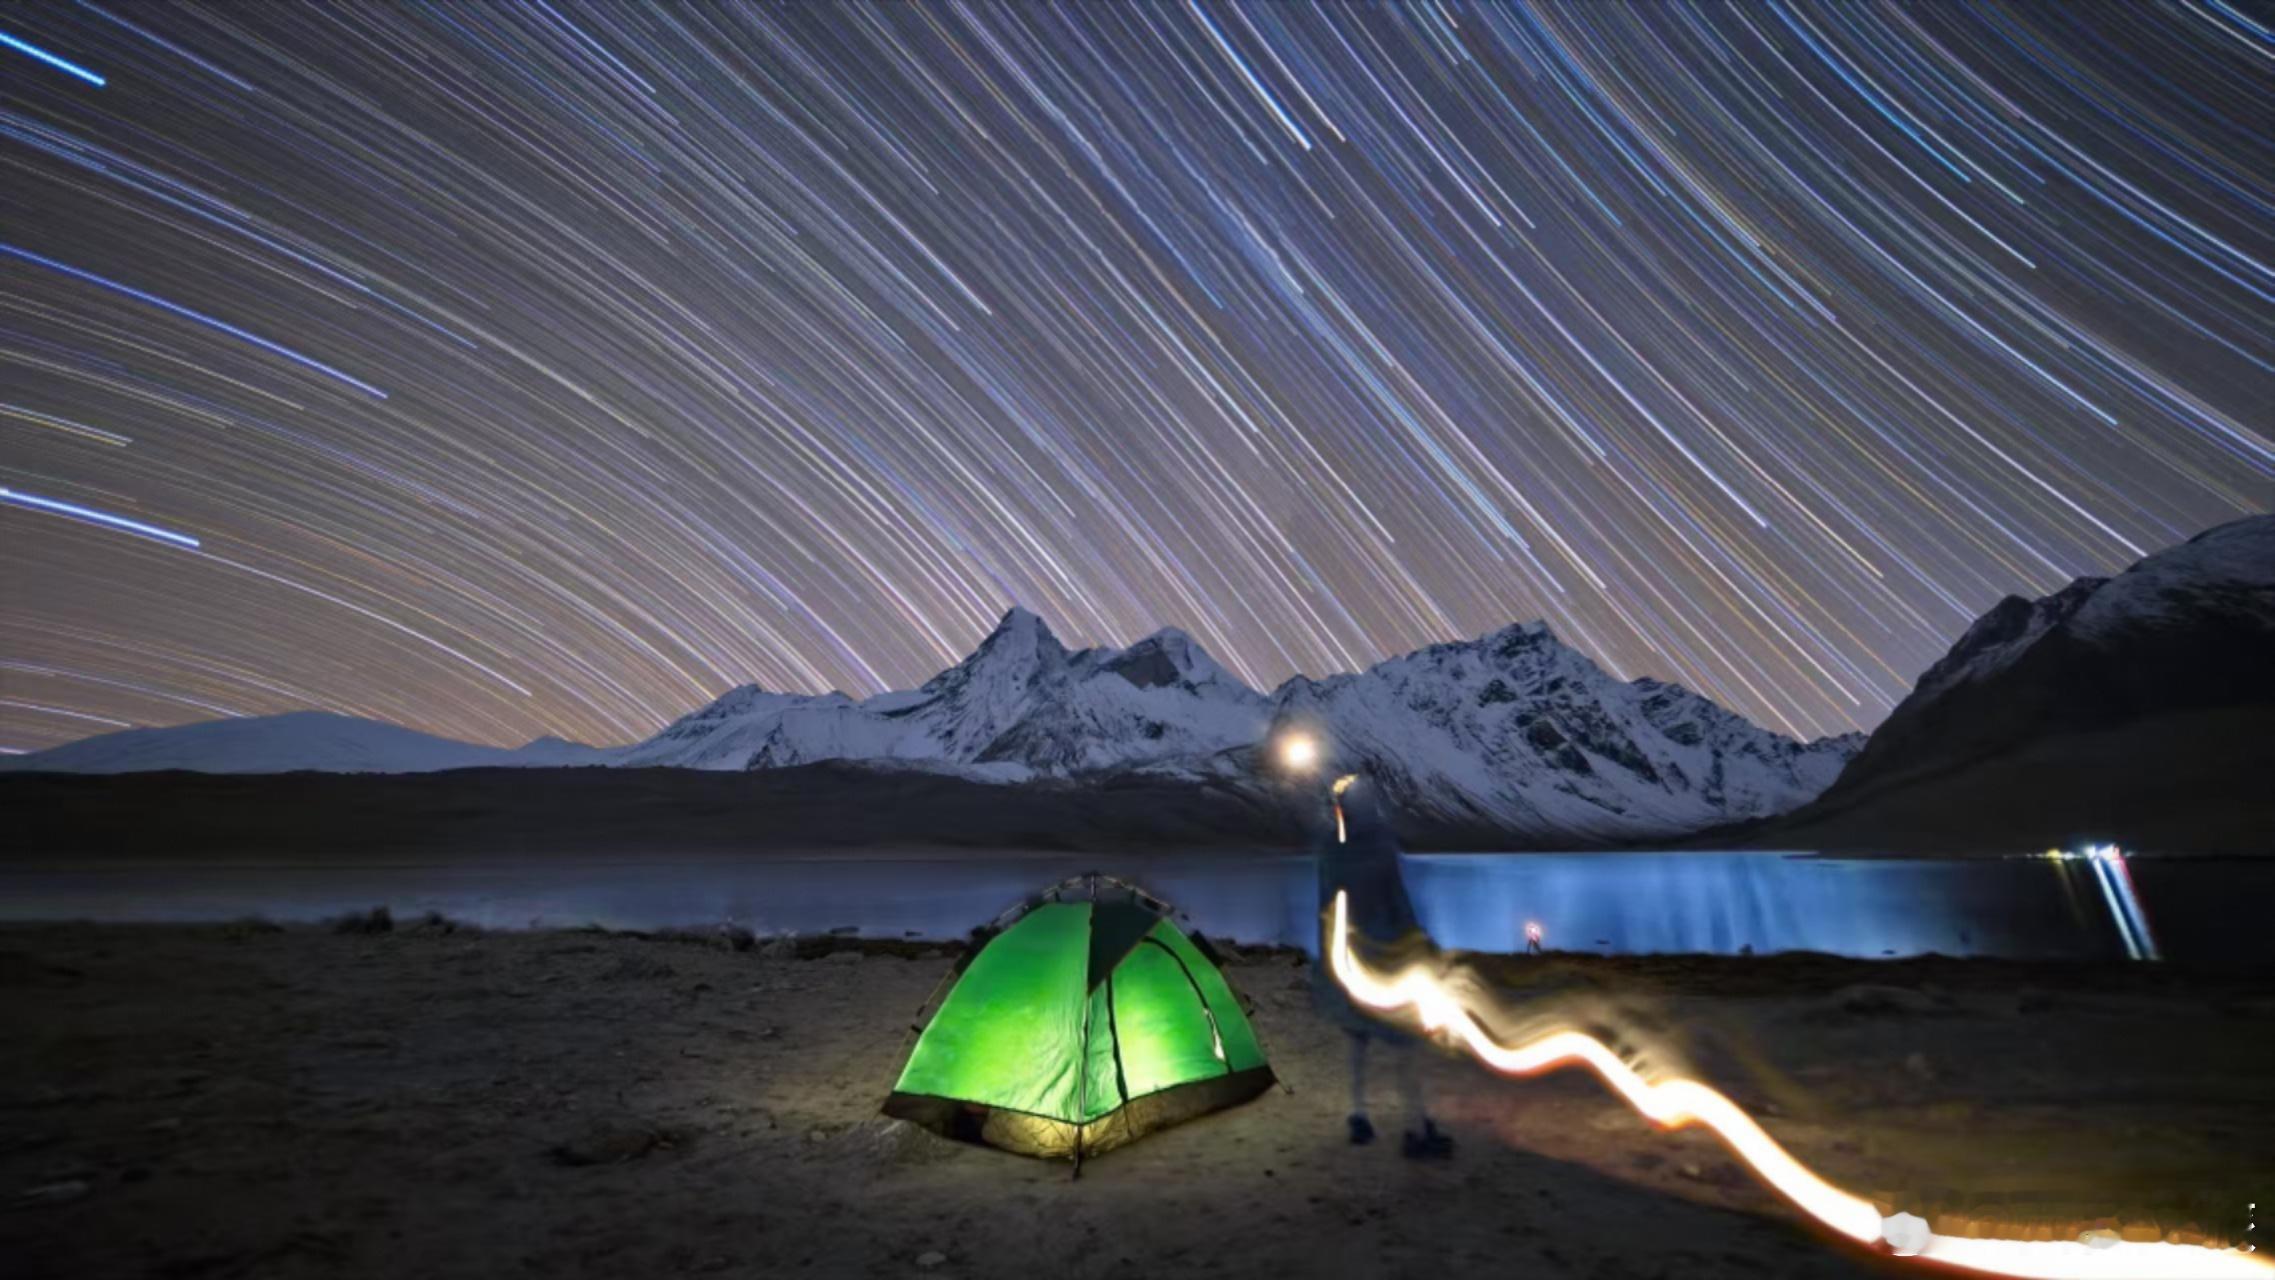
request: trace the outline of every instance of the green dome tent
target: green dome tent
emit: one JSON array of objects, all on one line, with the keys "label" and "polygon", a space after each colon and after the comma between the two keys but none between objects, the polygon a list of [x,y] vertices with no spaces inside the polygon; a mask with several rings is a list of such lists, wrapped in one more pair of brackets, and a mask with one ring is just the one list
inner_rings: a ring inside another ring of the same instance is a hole
[{"label": "green dome tent", "polygon": [[[1090,876],[1058,887],[1019,909],[1014,920],[973,954],[930,1024],[923,1031],[883,1111],[948,1136],[1036,1156],[1084,1159],[1198,1115],[1244,1102],[1275,1083],[1243,1006],[1210,956],[1170,919],[1166,906],[1124,885]],[[1091,900],[1069,900],[1074,886],[1086,886]]]}]

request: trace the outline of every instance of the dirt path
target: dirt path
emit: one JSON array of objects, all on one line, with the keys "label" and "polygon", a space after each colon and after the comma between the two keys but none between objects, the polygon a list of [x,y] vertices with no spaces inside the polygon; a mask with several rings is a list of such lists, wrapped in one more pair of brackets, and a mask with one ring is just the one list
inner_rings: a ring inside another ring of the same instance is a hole
[{"label": "dirt path", "polygon": [[[1838,1277],[1889,1271],[1800,1227],[1701,1134],[1653,1134],[1586,1078],[1501,1082],[1447,1057],[1429,1060],[1425,1078],[1462,1151],[1444,1166],[1404,1162],[1391,1144],[1345,1146],[1342,1044],[1310,1015],[1299,969],[1277,956],[1232,965],[1289,1092],[1155,1136],[1067,1176],[1067,1169],[935,1139],[874,1116],[905,1054],[908,1025],[950,961],[841,952],[813,960],[607,935],[49,926],[0,933],[0,1245],[11,1277],[412,1275],[1251,1276]],[[1750,1105],[1806,1160],[1862,1193],[1895,1186],[1957,1206],[2006,1192],[2149,1200],[2208,1227],[2231,1180],[2272,1190],[2260,1152],[2275,1151],[2275,1064],[2259,1035],[2274,1004],[2265,985],[2070,993],[1991,968],[1979,982],[1921,986],[1919,969],[1762,964],[1761,991],[1679,964],[1557,963],[1513,972],[1534,1000],[1639,1027]],[[1394,1120],[1390,1071],[1379,1070],[1378,1117]],[[1895,975],[1896,986],[1855,989],[1859,972]]]}]

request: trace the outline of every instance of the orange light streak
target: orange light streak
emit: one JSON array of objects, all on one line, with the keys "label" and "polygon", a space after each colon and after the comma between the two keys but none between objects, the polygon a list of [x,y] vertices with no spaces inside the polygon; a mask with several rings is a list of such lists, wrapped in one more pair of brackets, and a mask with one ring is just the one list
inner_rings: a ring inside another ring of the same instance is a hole
[{"label": "orange light streak", "polygon": [[1357,779],[1356,774],[1342,776],[1336,779],[1332,786],[1332,800],[1336,822],[1338,843],[1347,843],[1347,833],[1344,814],[1341,803],[1341,797]]},{"label": "orange light streak", "polygon": [[[1868,1247],[1882,1247],[1884,1220],[1874,1204],[1824,1180],[1797,1160],[1736,1104],[1707,1085],[1680,1077],[1648,1082],[1603,1042],[1576,1030],[1558,1030],[1511,1048],[1494,1040],[1459,996],[1422,965],[1410,965],[1389,977],[1375,972],[1353,954],[1349,933],[1347,893],[1337,892],[1332,905],[1327,959],[1332,974],[1353,1002],[1385,1015],[1411,1009],[1426,1032],[1445,1032],[1479,1061],[1503,1074],[1527,1076],[1577,1064],[1585,1066],[1654,1125],[1671,1130],[1702,1122],[1770,1187],[1823,1226]],[[2179,1244],[2122,1242],[2095,1247],[2078,1242],[1977,1239],[1929,1234],[1913,1256],[1982,1274],[2033,1280],[2212,1280],[2275,1275],[2275,1265],[2250,1253]]]}]

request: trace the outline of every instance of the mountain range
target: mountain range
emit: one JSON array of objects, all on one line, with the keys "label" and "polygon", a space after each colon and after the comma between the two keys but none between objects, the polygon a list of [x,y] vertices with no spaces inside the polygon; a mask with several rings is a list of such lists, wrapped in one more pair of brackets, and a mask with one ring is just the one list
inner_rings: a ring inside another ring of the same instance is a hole
[{"label": "mountain range", "polygon": [[2199,710],[2227,711],[2275,704],[2275,515],[2230,522],[2143,560],[2114,577],[2079,577],[2058,592],[2036,599],[2007,596],[1975,622],[1893,710],[1840,781],[1840,794],[1863,792],[1913,775],[1963,766],[2034,741]]},{"label": "mountain range", "polygon": [[2275,668],[2275,514],[2229,522],[2144,559],[2113,577],[2083,577],[2042,598],[2006,597],[1978,619],[1893,710],[1831,788],[1795,813],[1730,836],[1738,842],[1777,841],[1821,847],[2043,848],[2109,840],[2167,850],[2275,852]]},{"label": "mountain range", "polygon": [[[1041,843],[1072,822],[1095,844],[1108,828],[1167,831],[1148,815],[1165,803],[1209,814],[1226,839],[1279,841],[1304,805],[1268,747],[1298,731],[1326,746],[1320,770],[1364,770],[1381,784],[1410,843],[1445,848],[1607,845],[1706,833],[1704,841],[1785,847],[2004,849],[2117,838],[2175,848],[2266,850],[2275,822],[2275,793],[2261,779],[2275,734],[2275,515],[2225,524],[2107,578],[2082,578],[2043,599],[2005,598],[1970,627],[1875,733],[1801,742],[1762,728],[1677,684],[1614,678],[1537,622],[1418,650],[1351,674],[1292,678],[1268,693],[1247,687],[1180,630],[1163,630],[1123,648],[1067,649],[1033,613],[1013,608],[969,656],[916,688],[861,698],[737,687],[632,746],[597,748],[546,738],[512,750],[466,744],[368,720],[311,712],[112,733],[4,762],[12,771],[393,774],[510,768],[547,774],[587,765],[636,788],[661,813],[681,794],[713,806],[734,792],[669,778],[759,772],[785,780],[749,791],[779,811],[788,796],[828,795],[795,838],[830,842],[831,806],[892,809],[896,793],[937,797],[935,811],[905,824],[922,840],[952,808],[964,843],[999,834]],[[873,814],[860,828],[881,841],[900,828]],[[514,795],[566,794],[516,782]]]},{"label": "mountain range", "polygon": [[545,736],[512,750],[463,742],[380,721],[320,711],[300,711],[268,716],[227,718],[160,728],[136,728],[99,735],[0,761],[0,769],[102,774],[184,771],[221,774],[267,774],[306,771],[337,773],[414,773],[488,767],[564,767],[605,763],[614,755],[610,750]]},{"label": "mountain range", "polygon": [[13,759],[12,770],[97,773],[185,770],[208,773],[345,772],[413,773],[466,768],[591,766],[750,771],[845,760],[884,769],[919,768],[994,783],[1142,776],[1267,790],[1275,786],[1264,744],[1297,727],[1330,746],[1332,768],[1366,770],[1384,784],[1410,828],[1455,838],[1604,842],[1651,838],[1784,811],[1823,791],[1862,742],[1860,734],[1803,743],[1762,728],[1681,687],[1654,680],[1619,681],[1537,622],[1420,650],[1352,674],[1290,680],[1268,695],[1247,687],[1180,630],[1162,630],[1125,648],[1067,649],[1035,614],[1014,607],[967,658],[916,688],[859,699],[738,687],[631,747],[595,748],[546,739],[510,751],[451,741],[372,721],[312,712],[112,733]]}]

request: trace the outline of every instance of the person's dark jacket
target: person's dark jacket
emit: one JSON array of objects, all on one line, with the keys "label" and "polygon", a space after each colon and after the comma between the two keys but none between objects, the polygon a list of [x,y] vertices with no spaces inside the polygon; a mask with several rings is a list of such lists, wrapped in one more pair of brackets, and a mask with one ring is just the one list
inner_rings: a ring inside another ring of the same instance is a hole
[{"label": "person's dark jacket", "polygon": [[1347,894],[1348,921],[1354,932],[1375,945],[1403,943],[1421,930],[1403,874],[1400,849],[1379,794],[1379,787],[1361,776],[1341,796],[1343,827],[1340,840],[1331,808],[1315,847],[1323,944],[1312,977],[1313,1002],[1322,1015],[1356,1033],[1386,1036],[1394,1034],[1351,1004],[1328,970],[1325,932],[1336,892]]}]

